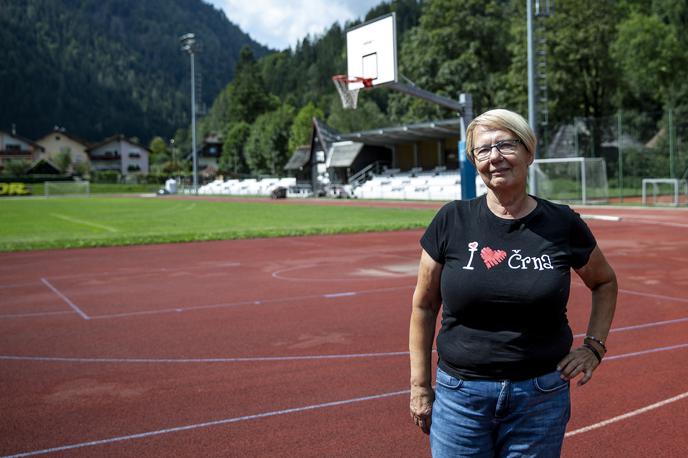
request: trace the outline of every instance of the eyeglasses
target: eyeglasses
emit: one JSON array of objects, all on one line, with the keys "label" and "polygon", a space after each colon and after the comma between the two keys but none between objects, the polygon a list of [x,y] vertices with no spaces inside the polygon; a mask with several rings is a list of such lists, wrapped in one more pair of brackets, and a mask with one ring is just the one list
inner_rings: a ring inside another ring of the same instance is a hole
[{"label": "eyeglasses", "polygon": [[490,156],[493,148],[496,148],[501,155],[511,155],[516,154],[518,148],[518,144],[523,143],[518,139],[506,139],[498,142],[492,145],[483,145],[472,149],[473,156],[480,162],[486,161]]}]

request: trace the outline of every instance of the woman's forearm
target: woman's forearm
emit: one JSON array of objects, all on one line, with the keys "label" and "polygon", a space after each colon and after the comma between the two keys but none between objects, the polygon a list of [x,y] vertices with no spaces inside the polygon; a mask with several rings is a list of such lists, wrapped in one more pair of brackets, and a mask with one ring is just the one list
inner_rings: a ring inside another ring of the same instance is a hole
[{"label": "woman's forearm", "polygon": [[424,308],[413,306],[410,323],[409,344],[411,377],[410,381],[412,387],[430,387],[432,378],[431,370],[432,354],[432,349],[435,333],[437,311],[430,308]]},{"label": "woman's forearm", "polygon": [[600,285],[592,290],[592,305],[590,318],[587,330],[587,334],[602,340],[606,340],[609,332],[616,308],[617,288],[616,278]]}]

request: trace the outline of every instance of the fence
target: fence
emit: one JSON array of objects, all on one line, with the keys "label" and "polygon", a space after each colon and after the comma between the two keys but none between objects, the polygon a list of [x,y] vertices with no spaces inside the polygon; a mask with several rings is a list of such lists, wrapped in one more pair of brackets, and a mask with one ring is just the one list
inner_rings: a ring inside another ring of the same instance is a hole
[{"label": "fence", "polygon": [[[688,178],[688,119],[684,113],[671,110],[663,112],[645,113],[622,111],[613,116],[598,118],[576,118],[570,123],[559,127],[553,132],[548,132],[549,144],[540,146],[539,157],[550,158],[578,157],[593,158],[603,158],[606,162],[610,201],[639,200],[642,193],[642,180],[649,178],[669,178],[681,180]],[[672,186],[660,187],[660,194],[672,195],[674,191]],[[687,196],[682,196],[684,203]]]}]

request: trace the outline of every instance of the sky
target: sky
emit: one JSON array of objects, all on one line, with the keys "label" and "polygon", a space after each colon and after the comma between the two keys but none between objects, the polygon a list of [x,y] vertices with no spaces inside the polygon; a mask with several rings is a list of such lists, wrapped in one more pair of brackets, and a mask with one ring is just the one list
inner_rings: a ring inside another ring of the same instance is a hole
[{"label": "sky", "polygon": [[298,41],[309,35],[320,35],[335,22],[339,22],[342,26],[348,20],[361,19],[374,6],[380,4],[384,0],[205,0],[223,11],[230,21],[236,24],[256,41],[273,49],[281,50],[295,46]]}]

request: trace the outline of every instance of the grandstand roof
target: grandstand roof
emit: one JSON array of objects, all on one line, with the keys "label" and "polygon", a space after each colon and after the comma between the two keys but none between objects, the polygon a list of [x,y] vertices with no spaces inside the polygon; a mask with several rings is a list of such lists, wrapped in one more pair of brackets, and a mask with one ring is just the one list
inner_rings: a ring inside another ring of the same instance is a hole
[{"label": "grandstand roof", "polygon": [[328,125],[325,122],[314,117],[313,120],[313,127],[314,125],[313,135],[316,136],[323,151],[327,151],[332,143],[338,141],[339,136],[338,132]]},{"label": "grandstand roof", "polygon": [[337,135],[336,140],[341,141],[348,140],[373,145],[378,145],[382,146],[391,144],[406,143],[413,143],[433,139],[442,139],[450,137],[459,137],[460,131],[460,118],[451,119],[398,126]]},{"label": "grandstand roof", "polygon": [[342,142],[333,143],[331,147],[331,153],[328,159],[328,167],[349,167],[354,161],[365,144],[357,142],[346,141]]},{"label": "grandstand roof", "polygon": [[301,147],[297,148],[287,163],[284,167],[285,170],[296,170],[300,169],[309,162],[310,158],[310,146],[305,147]]}]

